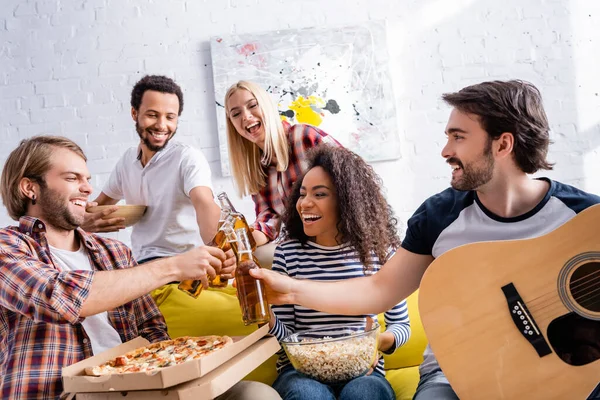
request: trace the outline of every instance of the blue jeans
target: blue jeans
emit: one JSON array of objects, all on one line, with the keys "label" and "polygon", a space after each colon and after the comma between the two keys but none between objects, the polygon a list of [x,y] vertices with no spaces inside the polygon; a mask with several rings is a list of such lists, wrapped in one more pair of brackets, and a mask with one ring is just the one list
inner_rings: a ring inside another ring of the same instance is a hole
[{"label": "blue jeans", "polygon": [[288,366],[281,371],[272,387],[279,393],[283,400],[322,400],[334,399],[345,400],[395,400],[395,394],[390,384],[381,373],[374,371],[371,375],[358,377],[347,382],[336,384],[326,384],[322,383],[296,371],[293,367]]},{"label": "blue jeans", "polygon": [[412,400],[460,400],[449,384],[442,371],[439,369],[425,374],[421,376],[416,392]]},{"label": "blue jeans", "polygon": [[[442,371],[438,369],[429,373],[425,374],[421,377],[415,394],[412,400],[460,400],[449,384]],[[600,383],[594,390],[586,400],[591,400],[600,399]]]},{"label": "blue jeans", "polygon": [[[438,369],[438,370],[430,372],[422,376],[417,387],[417,391],[412,400],[458,400],[458,397],[448,382],[442,371]],[[592,393],[586,400],[600,399],[600,383]]]}]

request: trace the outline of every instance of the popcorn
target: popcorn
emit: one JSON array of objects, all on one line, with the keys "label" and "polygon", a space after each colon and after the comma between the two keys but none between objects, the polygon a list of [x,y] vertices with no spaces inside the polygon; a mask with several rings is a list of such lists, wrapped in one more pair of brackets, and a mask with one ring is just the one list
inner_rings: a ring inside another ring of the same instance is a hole
[{"label": "popcorn", "polygon": [[[289,344],[285,347],[288,357],[296,370],[322,382],[338,382],[350,380],[368,371],[374,362],[377,352],[377,343],[376,336],[365,336],[322,343],[309,344],[317,339],[305,339],[297,344]],[[331,337],[325,337],[322,339],[331,339]]]}]

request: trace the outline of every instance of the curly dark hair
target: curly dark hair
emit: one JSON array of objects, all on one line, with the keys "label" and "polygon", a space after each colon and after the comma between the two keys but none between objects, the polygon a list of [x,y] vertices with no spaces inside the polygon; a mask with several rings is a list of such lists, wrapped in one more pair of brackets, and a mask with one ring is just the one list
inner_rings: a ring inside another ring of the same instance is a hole
[{"label": "curly dark hair", "polygon": [[286,209],[282,217],[286,239],[298,239],[303,245],[309,239],[304,232],[301,218],[296,209],[296,204],[300,196],[300,190],[304,176],[311,168],[322,167],[330,177],[337,193],[339,220],[337,228],[340,243],[347,242],[357,251],[366,275],[372,270],[372,252],[376,255],[382,263],[386,261],[391,248],[396,249],[401,245],[397,229],[397,222],[392,209],[383,195],[381,179],[372,168],[359,156],[353,152],[344,148],[323,144],[310,150],[307,156],[308,166],[304,173],[295,183],[286,204]]},{"label": "curly dark hair", "polygon": [[514,137],[514,157],[517,164],[524,173],[534,173],[540,169],[551,170],[554,166],[546,158],[550,142],[549,135],[549,125],[542,101],[540,91],[531,83],[519,80],[508,81],[490,81],[466,87],[455,93],[446,93],[441,97],[446,103],[462,112],[474,114],[479,117],[481,125],[491,138],[495,139],[505,132],[511,132]]},{"label": "curly dark hair", "polygon": [[178,115],[180,116],[183,110],[184,101],[183,100],[183,94],[181,88],[172,79],[165,76],[155,75],[146,75],[134,85],[131,94],[131,105],[135,110],[139,110],[142,100],[143,95],[147,90],[151,90],[163,93],[176,94],[179,100],[179,108]]}]

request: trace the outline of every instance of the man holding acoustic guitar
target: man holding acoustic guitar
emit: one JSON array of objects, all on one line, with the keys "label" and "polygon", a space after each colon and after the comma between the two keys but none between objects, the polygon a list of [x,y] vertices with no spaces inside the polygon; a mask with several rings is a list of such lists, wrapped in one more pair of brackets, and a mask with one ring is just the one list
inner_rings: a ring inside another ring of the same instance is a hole
[{"label": "man holding acoustic guitar", "polygon": [[448,140],[441,153],[452,169],[451,187],[427,199],[410,218],[403,245],[376,275],[331,283],[292,279],[268,270],[255,270],[251,274],[267,283],[269,301],[274,304],[296,304],[330,313],[351,314],[380,313],[407,297],[421,286],[420,295],[421,316],[430,342],[420,368],[421,378],[415,396],[416,400],[515,398],[586,398],[600,380],[600,371],[594,363],[600,356],[600,306],[584,302],[593,298],[593,274],[600,274],[600,205],[600,197],[546,178],[533,179],[527,175],[553,166],[546,159],[549,142],[549,127],[539,90],[530,83],[515,80],[483,82],[443,96],[444,101],[453,107],[445,131]]}]

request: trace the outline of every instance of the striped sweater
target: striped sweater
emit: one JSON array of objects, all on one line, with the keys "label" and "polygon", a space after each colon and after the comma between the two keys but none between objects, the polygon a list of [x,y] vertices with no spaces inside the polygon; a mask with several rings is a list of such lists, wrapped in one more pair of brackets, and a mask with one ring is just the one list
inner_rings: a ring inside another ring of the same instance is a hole
[{"label": "striped sweater", "polygon": [[[363,267],[354,248],[347,245],[331,247],[322,246],[312,242],[308,242],[303,246],[298,240],[289,240],[278,245],[275,252],[272,270],[283,273],[297,279],[307,279],[323,281],[333,281],[364,276]],[[271,307],[276,317],[274,327],[269,331],[280,341],[292,333],[334,325],[358,324],[366,322],[366,315],[354,316],[347,316],[325,313],[306,308],[299,305],[282,305]],[[384,313],[387,332],[391,332],[394,336],[394,345],[386,353],[391,354],[399,347],[406,343],[410,335],[410,325],[406,301],[404,300]],[[280,371],[290,363],[282,349],[278,354],[277,370]],[[376,273],[380,268],[381,264],[375,255],[372,255],[373,269]],[[381,358],[376,369],[383,374],[383,358]]]}]

